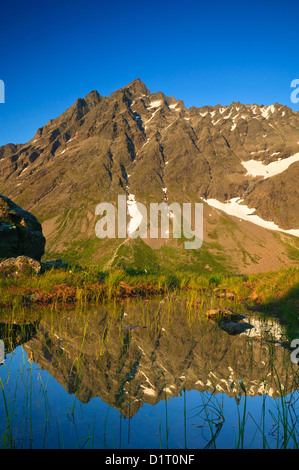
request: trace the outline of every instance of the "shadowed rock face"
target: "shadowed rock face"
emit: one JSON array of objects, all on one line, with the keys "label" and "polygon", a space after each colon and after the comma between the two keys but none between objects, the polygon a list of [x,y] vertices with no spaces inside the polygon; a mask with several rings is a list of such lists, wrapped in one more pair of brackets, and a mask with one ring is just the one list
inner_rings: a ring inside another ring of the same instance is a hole
[{"label": "shadowed rock face", "polygon": [[[167,397],[178,396],[182,389],[190,390],[222,392],[232,397],[240,392],[239,379],[244,383],[248,396],[268,394],[277,398],[280,394],[276,371],[286,394],[292,390],[294,373],[289,351],[282,347],[283,330],[277,321],[271,320],[266,322],[256,317],[243,319],[252,326],[240,334],[230,333],[209,321],[194,319],[191,323],[186,320],[185,306],[184,301],[178,301],[168,317],[166,305],[163,311],[160,303],[152,301],[145,307],[140,303],[131,303],[111,314],[108,306],[84,313],[68,312],[50,319],[43,318],[36,329],[36,333],[24,346],[26,351],[41,368],[47,370],[71,394],[75,393],[79,400],[86,403],[94,397],[99,397],[108,404],[122,411],[125,416],[133,416],[144,403],[154,405]],[[157,320],[157,312],[159,308],[161,317]]]},{"label": "shadowed rock face", "polygon": [[40,261],[45,249],[45,239],[43,235],[41,225],[33,215],[22,209],[11,201],[9,198],[0,195],[0,258],[11,258],[21,256],[23,255]]},{"label": "shadowed rock face", "polygon": [[[96,205],[101,202],[116,202],[118,195],[135,195],[136,201],[147,204],[166,200],[170,205],[173,202],[201,202],[203,198],[211,204],[204,203],[204,248],[212,258],[232,268],[231,271],[244,273],[276,269],[293,263],[298,252],[299,240],[280,232],[272,232],[249,221],[243,221],[212,207],[213,200],[223,203],[237,197],[265,221],[275,222],[282,230],[299,230],[298,181],[299,161],[295,161],[282,172],[272,175],[272,164],[279,166],[299,152],[299,113],[276,103],[271,106],[231,103],[229,106],[185,107],[183,101],[168,97],[161,92],[151,93],[139,79],[103,98],[95,91],[78,100],[60,116],[38,129],[34,137],[25,144],[0,147],[0,191],[43,220],[43,230],[47,239],[47,254],[86,263],[107,262],[130,252],[130,246],[122,241],[98,240],[95,235]],[[260,164],[263,171],[269,169],[269,174],[256,176],[242,164],[250,162],[249,165]],[[210,265],[210,260],[205,257],[193,261],[201,270]],[[158,242],[146,241],[153,252],[158,250]],[[291,257],[287,248],[288,243],[292,251]],[[171,246],[179,251],[180,247],[174,244]],[[120,254],[116,250],[122,244]],[[63,252],[70,253],[70,259]]]}]

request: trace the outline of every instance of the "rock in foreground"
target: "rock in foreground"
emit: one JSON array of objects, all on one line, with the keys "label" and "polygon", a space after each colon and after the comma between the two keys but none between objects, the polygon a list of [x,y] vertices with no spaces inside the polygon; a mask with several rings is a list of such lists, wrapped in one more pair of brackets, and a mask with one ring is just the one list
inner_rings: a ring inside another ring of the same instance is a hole
[{"label": "rock in foreground", "polygon": [[40,262],[36,260],[26,256],[20,256],[16,258],[12,257],[5,260],[0,263],[0,275],[17,277],[20,274],[29,274],[33,273],[40,274],[42,271],[42,266]]},{"label": "rock in foreground", "polygon": [[38,260],[40,260],[44,253],[45,249],[45,239],[43,235],[41,225],[33,215],[19,207],[8,198],[4,196],[0,195],[0,258],[11,258],[21,256],[23,255]]},{"label": "rock in foreground", "polygon": [[58,269],[67,269],[69,264],[65,261],[60,259],[51,261],[41,262],[29,257],[21,255],[23,256],[9,258],[1,262],[0,263],[0,275],[12,277],[17,277],[21,274],[29,275],[34,273],[38,274],[42,274],[46,271]]}]

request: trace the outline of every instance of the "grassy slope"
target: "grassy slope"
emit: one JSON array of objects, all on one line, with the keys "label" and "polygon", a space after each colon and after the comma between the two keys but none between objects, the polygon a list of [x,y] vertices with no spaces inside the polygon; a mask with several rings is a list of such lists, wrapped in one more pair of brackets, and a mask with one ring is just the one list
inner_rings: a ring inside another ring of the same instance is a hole
[{"label": "grassy slope", "polygon": [[202,247],[197,250],[187,250],[183,248],[184,239],[155,240],[127,239],[107,239],[101,240],[95,237],[94,230],[95,222],[93,218],[88,225],[88,232],[79,229],[80,224],[75,227],[73,223],[78,223],[79,217],[62,217],[47,239],[46,252],[43,260],[62,258],[72,264],[77,263],[86,266],[96,266],[102,269],[113,267],[128,268],[136,271],[145,270],[158,273],[162,270],[182,271],[190,271],[207,274],[212,272],[238,274],[244,274],[278,269],[289,266],[298,266],[299,252],[299,239],[277,232],[268,231],[248,222],[242,222],[219,211],[215,211],[211,208],[205,208],[206,214],[204,221],[204,241]]}]

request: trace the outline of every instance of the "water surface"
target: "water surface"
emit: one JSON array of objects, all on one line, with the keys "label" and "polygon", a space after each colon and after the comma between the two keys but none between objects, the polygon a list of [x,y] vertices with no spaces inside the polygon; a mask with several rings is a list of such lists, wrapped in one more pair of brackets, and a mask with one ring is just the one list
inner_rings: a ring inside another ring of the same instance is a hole
[{"label": "water surface", "polygon": [[238,330],[226,324],[209,321],[199,306],[185,297],[174,297],[165,299],[139,300],[57,312],[32,312],[32,316],[11,320],[0,318],[0,331],[6,347],[5,361],[0,367],[0,447],[33,448],[179,449],[224,448],[257,448],[296,447],[298,442],[298,365],[292,363],[283,328],[276,318],[263,318],[256,313],[244,312],[237,322],[244,326]]}]

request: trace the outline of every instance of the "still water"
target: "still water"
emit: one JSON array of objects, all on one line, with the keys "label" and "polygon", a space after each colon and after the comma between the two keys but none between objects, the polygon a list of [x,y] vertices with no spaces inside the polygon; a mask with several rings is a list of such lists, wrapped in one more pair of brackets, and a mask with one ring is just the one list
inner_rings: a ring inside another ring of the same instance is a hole
[{"label": "still water", "polygon": [[0,366],[0,447],[29,448],[176,449],[228,448],[297,448],[299,441],[298,365],[291,361],[290,351],[287,347],[284,329],[275,318],[263,318],[255,312],[242,315],[239,329],[210,321],[185,298],[175,297],[167,300],[155,299],[145,302],[141,300],[66,311],[34,312],[12,319],[0,318],[0,335],[5,345],[5,360]]}]

